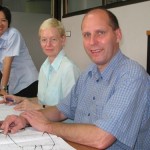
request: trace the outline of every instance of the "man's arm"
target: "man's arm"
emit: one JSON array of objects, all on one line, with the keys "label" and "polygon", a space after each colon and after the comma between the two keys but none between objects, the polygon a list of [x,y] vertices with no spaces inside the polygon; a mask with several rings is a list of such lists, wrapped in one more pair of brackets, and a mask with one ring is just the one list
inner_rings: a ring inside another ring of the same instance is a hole
[{"label": "man's arm", "polygon": [[[52,109],[50,109],[51,107],[41,110],[44,112],[42,113],[39,111],[29,111],[21,113],[20,116],[15,115],[11,115],[7,116],[3,122],[1,122],[1,129],[5,130],[4,131],[4,134],[7,134],[9,132],[14,133],[19,132],[17,131],[31,124],[32,126],[36,128],[36,125],[39,125],[39,127],[41,126],[44,125],[45,121],[46,123],[48,122],[49,124],[49,119],[55,120],[59,120],[59,116],[65,116],[63,115],[59,115],[61,114],[57,108],[53,106]],[[25,119],[29,117],[29,116],[31,116],[31,122],[30,119]],[[33,118],[32,114],[35,115]],[[52,117],[56,117],[56,119],[55,119]],[[43,125],[41,125],[41,122],[42,124]],[[36,119],[37,117],[37,121]],[[12,125],[13,123],[13,127]],[[24,117],[25,116],[27,117]],[[60,119],[61,121],[61,118]]]},{"label": "man's arm", "polygon": [[63,138],[64,139],[81,144],[86,145],[100,149],[105,149],[114,143],[116,139],[114,136],[107,132],[99,128],[94,125],[86,124],[76,124],[58,123],[51,123],[50,127],[50,131],[48,130],[47,132],[54,134]]},{"label": "man's arm", "polygon": [[72,123],[74,124],[59,122],[55,122],[58,121],[63,120],[66,118],[63,113],[61,113],[54,105],[40,111],[32,111],[23,113],[23,115],[22,116],[26,118],[30,124],[32,126],[38,130],[43,132],[47,132],[61,137],[64,139],[74,142],[86,145],[100,149],[105,149],[111,145],[116,139],[114,136],[107,132],[101,129],[94,125],[86,124],[80,124]]}]

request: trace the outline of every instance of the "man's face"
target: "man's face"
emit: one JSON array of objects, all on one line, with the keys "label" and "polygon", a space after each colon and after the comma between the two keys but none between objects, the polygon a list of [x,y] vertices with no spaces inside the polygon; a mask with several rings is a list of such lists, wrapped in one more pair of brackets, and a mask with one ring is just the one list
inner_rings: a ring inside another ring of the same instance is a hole
[{"label": "man's face", "polygon": [[87,15],[84,19],[82,24],[82,28],[83,44],[86,51],[86,52],[94,63],[96,63],[100,71],[103,71],[104,69],[110,61],[112,57],[116,54],[119,48],[119,42],[121,38],[121,33],[120,29],[114,30],[112,28],[109,23],[109,19],[107,15],[104,11],[97,11],[99,12],[92,13]]}]

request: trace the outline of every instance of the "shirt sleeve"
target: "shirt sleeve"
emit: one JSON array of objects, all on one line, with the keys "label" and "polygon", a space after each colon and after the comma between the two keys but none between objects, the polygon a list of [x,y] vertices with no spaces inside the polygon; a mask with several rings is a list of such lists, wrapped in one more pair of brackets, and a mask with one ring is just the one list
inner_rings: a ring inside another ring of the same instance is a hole
[{"label": "shirt sleeve", "polygon": [[71,90],[71,89],[76,82],[80,74],[80,72],[78,68],[73,64],[69,63],[69,65],[65,66],[65,70],[63,75],[62,78],[62,85],[63,97],[66,97]]},{"label": "shirt sleeve", "polygon": [[22,37],[18,31],[14,29],[13,29],[9,31],[8,38],[5,51],[5,56],[18,56],[20,52],[21,47],[25,47],[22,45],[24,45],[24,41],[23,41]]},{"label": "shirt sleeve", "polygon": [[131,147],[135,144],[137,136],[139,132],[141,123],[143,118],[144,109],[146,105],[148,97],[148,83],[146,75],[140,70],[138,69],[133,71],[127,72],[120,77],[115,85],[114,91],[106,105],[103,107],[103,111],[101,119],[96,120],[95,125],[110,133],[115,136],[118,140],[119,141]]}]

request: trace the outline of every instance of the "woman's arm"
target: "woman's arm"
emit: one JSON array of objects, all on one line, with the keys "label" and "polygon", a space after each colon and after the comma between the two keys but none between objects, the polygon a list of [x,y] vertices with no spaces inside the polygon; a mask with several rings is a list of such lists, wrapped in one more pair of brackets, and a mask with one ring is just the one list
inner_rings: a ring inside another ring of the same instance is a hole
[{"label": "woman's arm", "polygon": [[65,115],[61,112],[60,112],[56,106],[48,106],[44,109],[42,109],[40,110],[46,118],[52,121],[62,121],[66,119],[67,119]]},{"label": "woman's arm", "polygon": [[3,95],[7,94],[7,87],[10,75],[12,60],[13,62],[13,57],[5,57],[3,61],[2,75],[1,84],[1,94]]}]

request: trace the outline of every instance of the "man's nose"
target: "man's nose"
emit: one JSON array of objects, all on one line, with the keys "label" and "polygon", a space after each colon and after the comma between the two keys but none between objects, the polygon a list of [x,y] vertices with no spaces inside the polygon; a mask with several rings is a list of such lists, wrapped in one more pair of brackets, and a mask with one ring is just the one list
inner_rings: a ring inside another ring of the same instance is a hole
[{"label": "man's nose", "polygon": [[97,37],[94,35],[92,35],[90,39],[90,44],[93,45],[97,43]]}]

